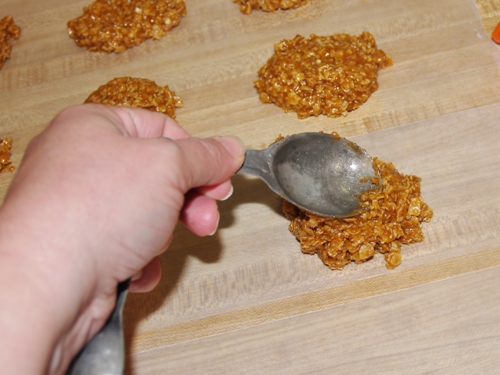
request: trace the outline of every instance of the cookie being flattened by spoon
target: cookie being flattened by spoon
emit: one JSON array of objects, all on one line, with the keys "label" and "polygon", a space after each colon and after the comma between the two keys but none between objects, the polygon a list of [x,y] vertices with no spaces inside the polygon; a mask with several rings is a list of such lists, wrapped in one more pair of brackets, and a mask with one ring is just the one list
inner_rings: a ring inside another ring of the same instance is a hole
[{"label": "cookie being flattened by spoon", "polygon": [[70,37],[74,39],[77,45],[95,52],[121,52],[138,45],[148,39],[159,39],[180,23],[181,18],[186,15],[186,7],[183,0],[96,0],[89,6],[84,8],[83,14],[67,23],[68,31]]},{"label": "cookie being flattened by spoon", "polygon": [[309,254],[316,254],[330,269],[342,269],[349,263],[363,263],[373,258],[376,253],[384,254],[387,269],[395,269],[402,261],[401,250],[403,245],[409,245],[425,240],[421,225],[424,222],[430,222],[433,216],[433,210],[426,204],[421,195],[421,178],[414,175],[406,175],[399,172],[393,164],[374,158],[374,167],[380,171],[381,179],[381,189],[367,191],[360,196],[361,206],[361,213],[357,216],[346,218],[334,218],[322,217],[305,211],[286,201],[283,202],[283,208],[286,218],[290,220],[289,229],[300,243],[302,252]]},{"label": "cookie being flattened by spoon", "polygon": [[148,79],[127,77],[116,78],[101,86],[86,99],[85,103],[91,103],[108,105],[113,106],[124,106],[142,108],[163,113],[175,119],[175,109],[183,106],[181,98],[176,95],[175,92],[171,91],[167,85],[163,87]]}]

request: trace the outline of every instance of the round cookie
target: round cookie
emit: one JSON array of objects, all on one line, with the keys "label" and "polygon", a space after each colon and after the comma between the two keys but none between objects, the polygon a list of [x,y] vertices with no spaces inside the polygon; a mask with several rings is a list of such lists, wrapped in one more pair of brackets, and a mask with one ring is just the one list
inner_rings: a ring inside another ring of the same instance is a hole
[{"label": "round cookie", "polygon": [[70,37],[74,39],[77,45],[95,52],[122,52],[141,43],[150,38],[159,39],[180,23],[181,18],[186,15],[186,8],[184,0],[97,0],[84,9],[82,15],[68,22],[68,32]]},{"label": "round cookie", "polygon": [[259,95],[260,100],[265,103],[272,103],[287,111],[295,111],[299,118],[323,115],[331,117],[345,116],[348,112],[360,107],[378,87],[377,77],[379,69],[392,65],[392,60],[385,52],[377,48],[374,37],[367,31],[358,36],[352,36],[348,34],[338,34],[330,36],[320,36],[312,35],[308,38],[298,35],[292,40],[283,40],[274,47],[275,52],[258,72],[259,79],[254,83]]}]

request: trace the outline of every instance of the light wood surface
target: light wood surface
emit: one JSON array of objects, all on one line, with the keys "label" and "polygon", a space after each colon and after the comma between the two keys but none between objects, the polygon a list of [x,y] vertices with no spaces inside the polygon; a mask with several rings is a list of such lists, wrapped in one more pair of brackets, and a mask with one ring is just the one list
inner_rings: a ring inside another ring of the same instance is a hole
[{"label": "light wood surface", "polygon": [[[424,225],[426,241],[403,249],[403,265],[392,271],[386,270],[382,257],[338,271],[330,271],[317,257],[302,254],[280,211],[280,200],[259,180],[235,175],[233,198],[220,204],[220,231],[214,237],[198,238],[179,225],[169,251],[162,258],[164,277],[156,290],[146,295],[130,295],[125,311],[129,374],[482,374],[497,374],[500,367],[500,155],[499,151],[500,83],[500,52],[488,36],[500,18],[500,4],[491,0],[439,0],[373,0],[345,1],[312,0],[306,7],[287,12],[242,14],[231,0],[186,0],[188,15],[163,40],[147,42],[122,54],[95,54],[78,48],[66,34],[66,21],[79,15],[87,2],[0,0],[0,17],[9,13],[22,28],[21,40],[15,41],[12,57],[0,71],[0,135],[14,138],[13,161],[18,166],[28,141],[43,128],[57,112],[67,106],[81,103],[96,87],[120,75],[148,78],[173,89],[184,100],[184,108],[177,110],[177,121],[195,136],[233,134],[241,137],[250,148],[263,148],[278,136],[305,131],[336,131],[361,145],[372,155],[394,163],[401,172],[421,176],[423,195],[436,214],[431,223]],[[395,65],[380,72],[379,89],[362,107],[343,118],[311,118],[303,120],[272,105],[261,104],[252,85],[259,67],[268,59],[276,42],[297,35],[346,33],[358,34],[366,29],[375,35],[379,46],[392,56]],[[0,201],[14,175],[3,172],[0,176]]]}]

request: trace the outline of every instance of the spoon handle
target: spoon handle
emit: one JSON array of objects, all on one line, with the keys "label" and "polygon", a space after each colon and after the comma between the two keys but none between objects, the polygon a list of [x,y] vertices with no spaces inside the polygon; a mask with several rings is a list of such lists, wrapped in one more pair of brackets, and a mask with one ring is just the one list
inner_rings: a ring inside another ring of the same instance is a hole
[{"label": "spoon handle", "polygon": [[272,157],[270,148],[262,150],[247,150],[245,154],[245,158],[244,162],[242,166],[237,172],[237,174],[247,174],[255,176],[260,178],[265,181],[268,186],[276,193],[282,195],[281,187],[278,184],[271,168],[271,161]]},{"label": "spoon handle", "polygon": [[247,150],[245,153],[245,159],[243,165],[237,173],[249,174],[254,175],[260,177],[270,174],[270,165],[269,160],[266,160],[265,150]]},{"label": "spoon handle", "polygon": [[96,375],[100,374],[115,375],[122,375],[124,370],[125,360],[125,350],[122,323],[122,314],[128,290],[130,279],[117,284],[117,297],[114,309],[104,327],[94,336],[74,359],[65,375]]}]

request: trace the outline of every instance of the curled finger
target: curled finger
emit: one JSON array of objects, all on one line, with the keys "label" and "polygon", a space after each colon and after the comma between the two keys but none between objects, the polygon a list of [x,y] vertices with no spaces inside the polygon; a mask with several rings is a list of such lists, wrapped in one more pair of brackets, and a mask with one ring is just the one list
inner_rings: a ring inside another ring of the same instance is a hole
[{"label": "curled finger", "polygon": [[159,282],[161,278],[162,270],[160,261],[158,257],[155,257],[138,273],[132,277],[130,285],[130,292],[148,292],[154,289]]},{"label": "curled finger", "polygon": [[196,191],[200,194],[216,200],[223,201],[229,199],[233,192],[233,188],[232,184],[230,180],[227,180],[219,184],[210,186],[205,186],[197,188]]},{"label": "curled finger", "polygon": [[205,236],[214,234],[218,225],[220,217],[216,201],[208,196],[200,194],[197,190],[192,190],[187,193],[184,205],[180,214],[180,221],[191,231],[195,234],[201,236]]}]

